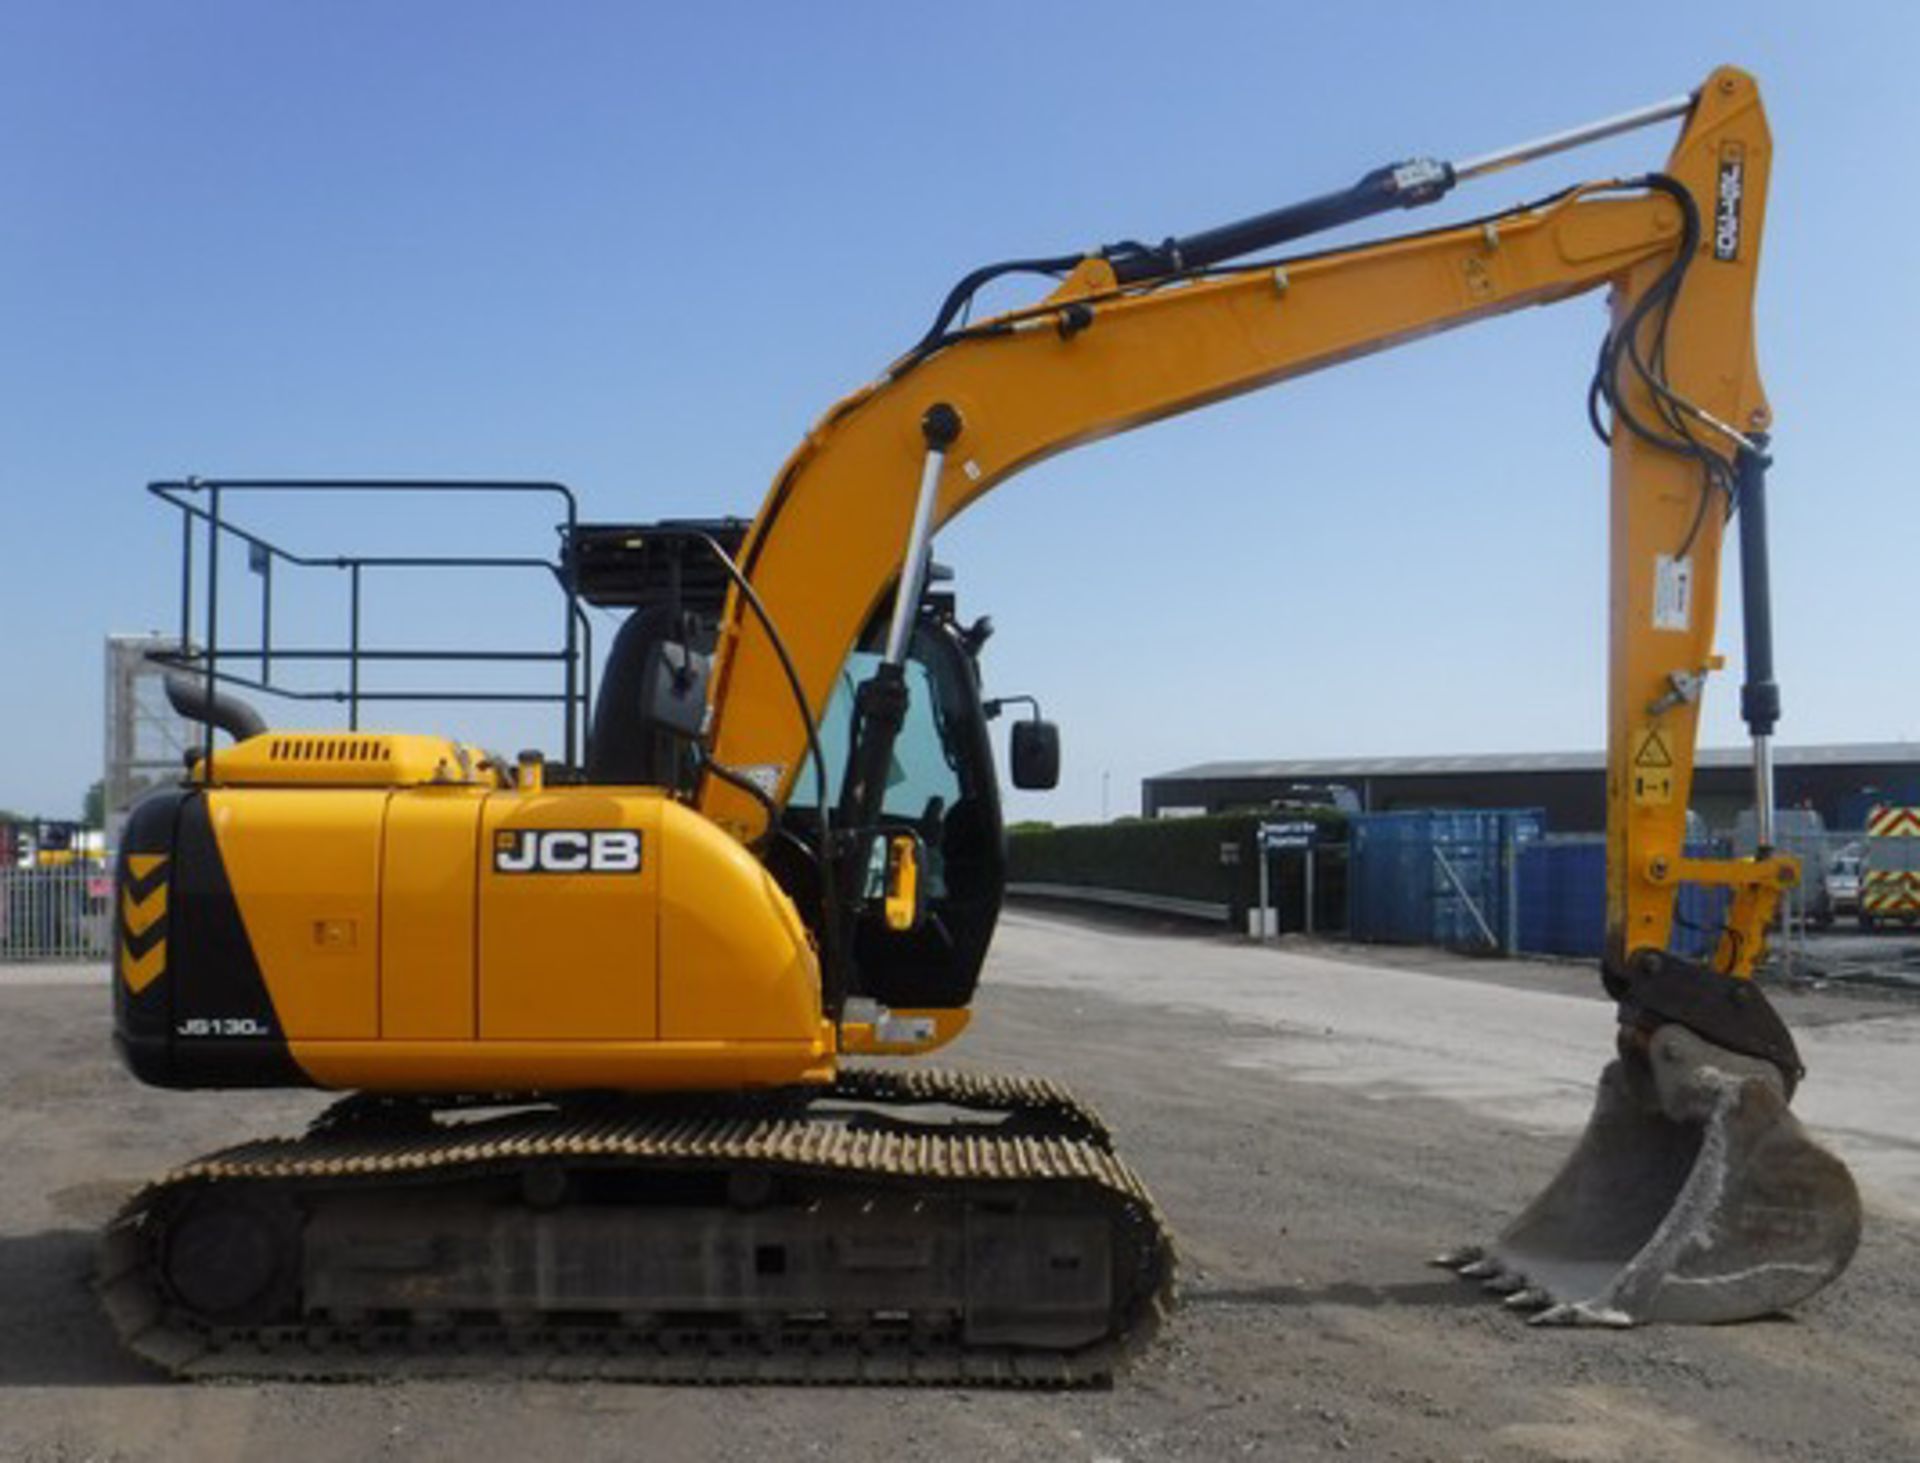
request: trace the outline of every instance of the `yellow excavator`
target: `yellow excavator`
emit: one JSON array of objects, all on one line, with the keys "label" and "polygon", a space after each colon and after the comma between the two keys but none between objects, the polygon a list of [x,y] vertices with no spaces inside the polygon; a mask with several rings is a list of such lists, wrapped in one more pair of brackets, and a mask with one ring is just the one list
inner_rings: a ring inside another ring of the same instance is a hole
[{"label": "yellow excavator", "polygon": [[[875,382],[835,405],[790,456],[753,521],[634,525],[571,538],[564,578],[619,586],[632,610],[609,651],[582,756],[504,758],[441,735],[270,728],[228,690],[235,662],[183,634],[173,694],[208,732],[185,777],[133,811],[119,854],[114,1040],[138,1079],[169,1088],[319,1087],[348,1093],[299,1137],[253,1142],[197,1160],[139,1192],[105,1234],[97,1285],[126,1343],[179,1375],[334,1376],[509,1367],[650,1378],[1078,1383],[1112,1376],[1173,1296],[1170,1235],[1097,1115],[1054,1082],[865,1060],[933,1052],[963,1031],[1002,900],[1006,858],[978,659],[990,625],[962,623],[931,554],[937,531],[972,502],[1045,455],[1456,326],[1605,287],[1613,302],[1587,405],[1611,458],[1608,935],[1602,972],[1620,1030],[1589,1127],[1564,1169],[1505,1233],[1442,1258],[1547,1323],[1729,1322],[1791,1307],[1842,1273],[1859,1239],[1860,1204],[1847,1168],[1809,1138],[1787,1107],[1803,1065],[1753,974],[1794,861],[1772,850],[1770,740],[1776,723],[1764,525],[1769,416],[1751,323],[1772,146],[1755,81],[1723,68],[1690,95],[1460,164],[1417,159],[1371,171],[1352,187],[1199,234],[977,268],[956,285],[925,335]],[[1759,851],[1751,860],[1690,857],[1684,829],[1703,688],[1711,675],[1723,527],[1738,516]],[[1467,180],[1629,129],[1677,120],[1681,132],[1663,171],[1593,182],[1439,229],[1282,257],[1271,250],[1368,217],[1433,203]],[[1673,953],[1676,890],[1688,883],[1725,891],[1726,918],[1706,959]],[[1013,782],[1043,788],[1057,780],[1058,733],[1035,711],[1012,727]],[[1055,281],[1035,304],[972,320],[981,287],[1020,272]],[[223,482],[172,484],[218,553]]]}]

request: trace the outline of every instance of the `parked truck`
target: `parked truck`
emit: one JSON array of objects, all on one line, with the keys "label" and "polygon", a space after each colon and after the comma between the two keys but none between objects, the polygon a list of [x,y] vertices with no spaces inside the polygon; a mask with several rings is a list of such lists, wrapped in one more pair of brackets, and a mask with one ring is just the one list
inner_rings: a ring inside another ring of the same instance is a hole
[{"label": "parked truck", "polygon": [[1861,929],[1870,930],[1883,921],[1898,921],[1909,927],[1920,920],[1920,806],[1881,805],[1870,810],[1864,842],[1858,920]]}]

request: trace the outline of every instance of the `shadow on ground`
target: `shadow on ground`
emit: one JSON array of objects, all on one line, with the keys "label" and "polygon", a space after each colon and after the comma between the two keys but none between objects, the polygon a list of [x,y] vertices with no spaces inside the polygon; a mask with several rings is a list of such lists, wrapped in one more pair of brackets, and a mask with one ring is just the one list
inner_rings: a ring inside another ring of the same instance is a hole
[{"label": "shadow on ground", "polygon": [[15,1323],[0,1329],[0,1387],[39,1386],[62,1387],[152,1385],[157,1375],[122,1349],[96,1299],[91,1284],[97,1235],[92,1231],[76,1228],[0,1236],[0,1292]]},{"label": "shadow on ground", "polygon": [[1318,1305],[1337,1305],[1373,1309],[1391,1306],[1462,1308],[1488,1305],[1494,1300],[1478,1287],[1455,1279],[1440,1279],[1378,1286],[1344,1282],[1321,1286],[1274,1286],[1227,1288],[1202,1287],[1184,1288],[1179,1292],[1179,1304],[1199,1308],[1264,1307],[1301,1308]]}]

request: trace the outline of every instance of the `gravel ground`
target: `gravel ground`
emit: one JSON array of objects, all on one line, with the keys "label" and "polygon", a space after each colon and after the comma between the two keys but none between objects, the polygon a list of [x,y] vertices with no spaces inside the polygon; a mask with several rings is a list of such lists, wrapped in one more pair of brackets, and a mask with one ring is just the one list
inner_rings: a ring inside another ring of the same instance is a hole
[{"label": "gravel ground", "polygon": [[956,1061],[1061,1076],[1103,1108],[1180,1236],[1181,1304],[1153,1351],[1110,1391],[1069,1394],[658,1388],[503,1381],[345,1386],[184,1386],[158,1382],[118,1353],[85,1288],[92,1232],[138,1179],[214,1145],[297,1124],[318,1105],[302,1095],[174,1095],[137,1088],[108,1058],[103,976],[0,972],[0,1155],[0,1459],[407,1459],[819,1458],[1095,1460],[1265,1458],[1657,1460],[1920,1458],[1920,1220],[1897,1153],[1917,1147],[1900,1104],[1920,1082],[1878,1086],[1920,1042],[1920,1006],[1825,993],[1781,998],[1817,1072],[1835,1072],[1826,1100],[1855,1105],[1834,1143],[1867,1175],[1869,1235],[1850,1274],[1794,1317],[1740,1327],[1610,1333],[1533,1331],[1421,1259],[1442,1243],[1491,1231],[1544,1180],[1567,1149],[1567,1117],[1606,1050],[1603,1039],[1567,1074],[1564,1030],[1606,1027],[1590,978],[1565,969],[1321,949],[1275,951],[1013,913],[996,947],[992,979]]}]

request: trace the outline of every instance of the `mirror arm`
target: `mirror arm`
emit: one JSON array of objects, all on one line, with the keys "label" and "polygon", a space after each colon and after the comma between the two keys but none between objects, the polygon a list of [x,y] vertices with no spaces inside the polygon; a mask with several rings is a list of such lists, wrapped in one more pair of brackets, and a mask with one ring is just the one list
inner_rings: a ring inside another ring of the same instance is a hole
[{"label": "mirror arm", "polygon": [[983,717],[987,720],[996,719],[1007,706],[1018,703],[1032,707],[1032,719],[1036,721],[1041,720],[1041,709],[1040,704],[1035,697],[1028,695],[1014,695],[986,700],[982,704]]}]

